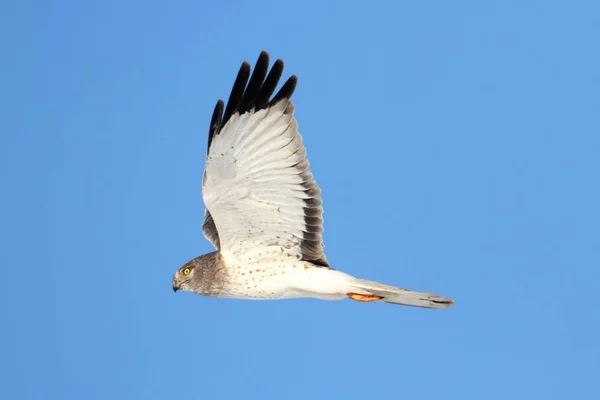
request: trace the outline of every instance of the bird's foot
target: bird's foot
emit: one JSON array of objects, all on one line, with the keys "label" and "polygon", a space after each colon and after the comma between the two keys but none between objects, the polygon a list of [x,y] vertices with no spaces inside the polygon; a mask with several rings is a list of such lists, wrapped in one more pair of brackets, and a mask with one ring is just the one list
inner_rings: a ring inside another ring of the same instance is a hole
[{"label": "bird's foot", "polygon": [[368,295],[353,293],[347,293],[347,296],[351,299],[360,302],[371,302],[381,300],[383,297],[375,295]]}]

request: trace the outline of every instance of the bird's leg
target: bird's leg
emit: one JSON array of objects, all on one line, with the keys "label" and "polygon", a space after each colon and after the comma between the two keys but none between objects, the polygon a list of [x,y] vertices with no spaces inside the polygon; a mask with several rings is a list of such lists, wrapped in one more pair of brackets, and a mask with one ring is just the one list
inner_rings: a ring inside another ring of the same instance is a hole
[{"label": "bird's leg", "polygon": [[360,302],[369,302],[381,300],[383,297],[375,295],[368,295],[353,293],[347,293],[347,296],[351,299]]}]

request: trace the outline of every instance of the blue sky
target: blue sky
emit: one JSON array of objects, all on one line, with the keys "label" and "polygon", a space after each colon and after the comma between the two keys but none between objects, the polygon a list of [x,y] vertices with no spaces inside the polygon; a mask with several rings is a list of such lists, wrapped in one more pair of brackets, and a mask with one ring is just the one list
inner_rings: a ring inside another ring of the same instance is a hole
[{"label": "blue sky", "polygon": [[[0,398],[47,399],[164,399],[171,398],[318,399],[437,398],[452,399],[596,398],[600,393],[600,313],[597,306],[600,275],[600,96],[600,4],[590,1],[411,1],[282,2],[278,1],[165,2],[6,1],[0,7],[0,44],[3,74],[0,78],[2,298]],[[263,48],[286,62],[285,75],[297,74],[296,113],[314,174],[324,194],[326,254],[334,267],[353,274],[418,290],[439,292],[457,300],[454,308],[438,311],[344,301],[293,300],[264,302],[213,299],[171,292],[171,275],[184,261],[213,250],[200,231],[203,210],[200,189],[209,119],[216,99],[227,96],[242,60],[254,61]]]}]

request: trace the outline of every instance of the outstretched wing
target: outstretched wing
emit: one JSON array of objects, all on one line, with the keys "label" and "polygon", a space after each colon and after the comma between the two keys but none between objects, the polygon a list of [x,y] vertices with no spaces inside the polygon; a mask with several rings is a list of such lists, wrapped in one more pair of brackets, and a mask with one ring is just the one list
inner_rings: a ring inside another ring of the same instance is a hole
[{"label": "outstretched wing", "polygon": [[224,103],[219,99],[214,111],[210,127],[206,165],[203,180],[203,197],[206,207],[203,231],[208,240],[227,257],[233,257],[244,262],[270,257],[274,254],[287,253],[321,266],[328,266],[323,250],[322,233],[322,203],[319,189],[310,171],[305,149],[297,129],[297,121],[293,116],[294,106],[290,99],[295,89],[297,78],[293,75],[285,82],[277,94],[271,99],[283,71],[283,62],[277,59],[268,74],[269,58],[267,52],[261,52],[250,78],[250,65],[244,61],[239,71],[224,113]]}]

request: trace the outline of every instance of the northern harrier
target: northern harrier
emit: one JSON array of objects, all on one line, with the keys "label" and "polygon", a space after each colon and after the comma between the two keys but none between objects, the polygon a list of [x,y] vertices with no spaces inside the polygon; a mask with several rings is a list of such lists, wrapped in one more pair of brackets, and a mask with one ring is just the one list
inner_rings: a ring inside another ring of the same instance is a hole
[{"label": "northern harrier", "polygon": [[246,299],[279,299],[307,297],[328,300],[339,300],[347,298],[362,302],[380,301],[395,304],[432,308],[446,308],[453,304],[453,300],[431,293],[422,293],[357,278],[330,267],[324,253],[322,239],[323,224],[320,191],[312,175],[294,114],[294,105],[291,98],[297,83],[297,77],[292,75],[272,97],[283,71],[283,61],[277,60],[269,71],[269,55],[262,51],[250,78],[250,65],[244,61],[239,71],[226,107],[221,99],[217,102],[210,124],[206,165],[203,177],[203,199],[206,207],[202,233],[218,250],[190,260],[176,272],[173,279],[173,290],[180,289],[207,296]]}]

